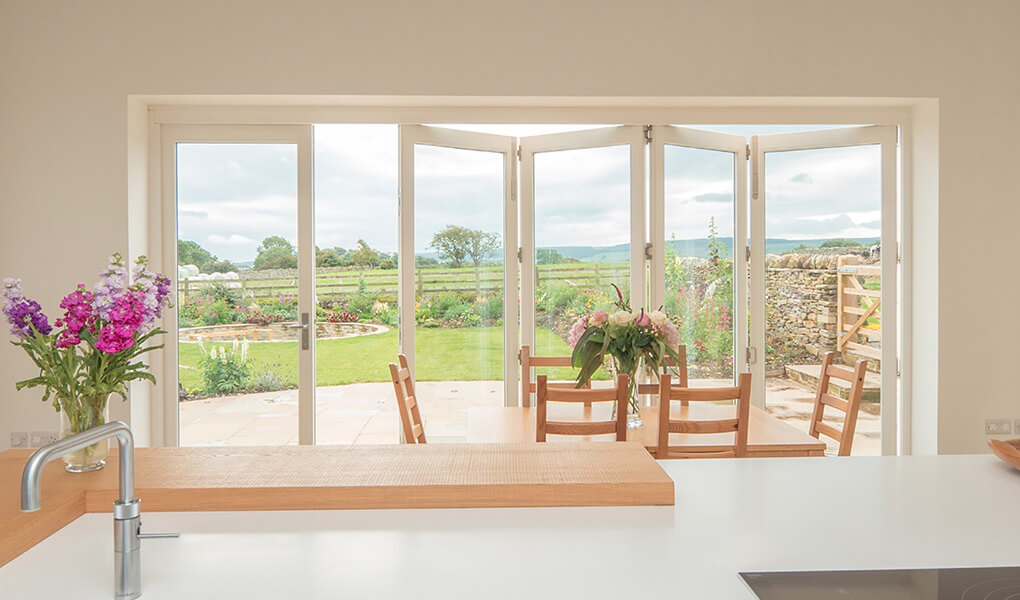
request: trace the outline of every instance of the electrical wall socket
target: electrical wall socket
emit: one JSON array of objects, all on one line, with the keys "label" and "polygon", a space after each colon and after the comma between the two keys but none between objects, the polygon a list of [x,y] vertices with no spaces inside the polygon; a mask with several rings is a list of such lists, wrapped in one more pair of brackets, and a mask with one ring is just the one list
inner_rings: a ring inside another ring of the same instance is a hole
[{"label": "electrical wall socket", "polygon": [[55,431],[35,431],[30,433],[30,445],[33,447],[40,447],[50,443],[56,442],[58,438],[58,433]]},{"label": "electrical wall socket", "polygon": [[28,445],[28,432],[10,432],[10,448],[26,448]]},{"label": "electrical wall socket", "polygon": [[985,431],[986,435],[1008,435],[1012,433],[1013,429],[1013,425],[1011,419],[986,419]]}]

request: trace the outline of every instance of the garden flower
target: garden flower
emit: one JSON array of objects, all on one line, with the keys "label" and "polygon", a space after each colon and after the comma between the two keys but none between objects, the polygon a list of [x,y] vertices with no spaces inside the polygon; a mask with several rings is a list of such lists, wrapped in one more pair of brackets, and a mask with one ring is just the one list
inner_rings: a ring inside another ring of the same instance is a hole
[{"label": "garden flower", "polygon": [[11,327],[10,332],[19,338],[34,337],[36,331],[43,335],[49,335],[52,329],[38,302],[29,299],[24,296],[19,279],[5,278],[3,294],[5,300],[3,310]]},{"label": "garden flower", "polygon": [[629,324],[634,320],[635,316],[630,312],[621,310],[614,313],[608,317],[608,322],[617,326],[623,326]]},{"label": "garden flower", "polygon": [[80,334],[82,330],[88,327],[90,331],[95,331],[96,316],[94,310],[94,295],[87,291],[84,285],[79,284],[75,291],[67,295],[60,303],[60,307],[65,309],[64,316],[56,321],[56,325],[62,328],[55,346],[62,348],[78,345],[81,341]]},{"label": "garden flower", "polygon": [[571,348],[575,347],[588,326],[586,317],[581,317],[575,321],[571,328],[568,341]]}]

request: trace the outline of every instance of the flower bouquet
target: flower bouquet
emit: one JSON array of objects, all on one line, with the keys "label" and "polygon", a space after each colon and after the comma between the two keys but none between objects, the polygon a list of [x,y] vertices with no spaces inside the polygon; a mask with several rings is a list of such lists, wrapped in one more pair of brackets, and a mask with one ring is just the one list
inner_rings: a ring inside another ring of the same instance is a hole
[{"label": "flower bouquet", "polygon": [[572,365],[580,370],[577,377],[577,387],[583,387],[604,363],[607,356],[612,359],[611,367],[618,373],[629,375],[628,394],[629,400],[628,425],[637,428],[641,423],[637,390],[638,372],[642,367],[653,372],[658,376],[665,358],[679,362],[680,358],[678,353],[679,335],[677,327],[660,311],[631,311],[618,287],[614,284],[618,299],[614,304],[618,310],[610,314],[601,310],[578,318],[573,325],[570,333],[569,342],[573,349]]},{"label": "flower bouquet", "polygon": [[[43,401],[52,401],[55,410],[61,414],[61,436],[65,437],[105,423],[108,417],[108,400],[114,393],[126,400],[128,382],[136,380],[156,381],[146,365],[138,359],[143,353],[162,347],[145,345],[150,339],[165,332],[156,325],[163,311],[170,303],[170,281],[166,276],[148,271],[146,257],[139,257],[132,270],[130,280],[121,255],[114,254],[107,269],[99,274],[103,277],[90,292],[82,283],[60,302],[65,314],[51,325],[38,302],[24,296],[19,280],[7,278],[3,282],[3,311],[16,339],[12,343],[25,351],[40,371],[37,376],[16,383],[16,389],[43,387]],[[100,469],[105,463],[109,443],[105,441],[63,457],[68,471],[82,472]]]}]

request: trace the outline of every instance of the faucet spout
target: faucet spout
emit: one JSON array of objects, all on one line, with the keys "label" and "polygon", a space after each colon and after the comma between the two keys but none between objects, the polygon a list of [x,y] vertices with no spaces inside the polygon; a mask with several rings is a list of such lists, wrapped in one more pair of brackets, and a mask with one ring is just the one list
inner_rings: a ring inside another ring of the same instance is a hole
[{"label": "faucet spout", "polygon": [[44,466],[54,459],[112,437],[118,440],[119,448],[119,468],[120,498],[114,502],[115,600],[134,600],[141,595],[140,539],[155,537],[178,537],[178,534],[140,534],[140,500],[134,497],[134,443],[130,428],[123,422],[115,421],[68,437],[38,449],[29,458],[23,471],[21,490],[21,510],[28,512],[39,510],[41,477]]},{"label": "faucet spout", "polygon": [[21,489],[21,511],[32,512],[40,509],[40,484],[43,467],[48,463],[67,454],[87,447],[111,437],[117,439],[120,451],[119,458],[120,504],[131,504],[134,500],[134,449],[133,436],[128,425],[120,421],[114,421],[62,439],[38,449],[30,456],[23,470]]}]

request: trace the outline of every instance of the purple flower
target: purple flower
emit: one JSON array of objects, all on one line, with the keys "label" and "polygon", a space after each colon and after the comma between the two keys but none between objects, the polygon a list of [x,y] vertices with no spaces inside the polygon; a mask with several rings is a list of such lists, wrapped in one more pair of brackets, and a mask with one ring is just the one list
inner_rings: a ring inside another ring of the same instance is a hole
[{"label": "purple flower", "polygon": [[99,318],[104,321],[109,321],[109,312],[116,302],[116,298],[124,292],[127,286],[127,273],[123,263],[122,257],[118,252],[110,257],[109,265],[105,271],[100,272],[101,279],[94,287],[94,295],[96,311]]},{"label": "purple flower", "polygon": [[34,337],[36,331],[43,335],[49,335],[52,329],[38,302],[29,299],[24,296],[19,280],[8,278],[3,281],[4,288],[3,293],[4,300],[3,311],[11,325],[11,333],[19,338]]},{"label": "purple flower", "polygon": [[95,331],[96,315],[94,311],[94,295],[87,291],[84,285],[79,284],[75,291],[67,295],[60,303],[60,307],[65,309],[64,316],[56,321],[56,326],[64,328],[60,333],[56,343],[57,347],[64,348],[77,345],[81,342],[80,334],[83,328],[88,327],[90,331]]}]

